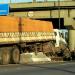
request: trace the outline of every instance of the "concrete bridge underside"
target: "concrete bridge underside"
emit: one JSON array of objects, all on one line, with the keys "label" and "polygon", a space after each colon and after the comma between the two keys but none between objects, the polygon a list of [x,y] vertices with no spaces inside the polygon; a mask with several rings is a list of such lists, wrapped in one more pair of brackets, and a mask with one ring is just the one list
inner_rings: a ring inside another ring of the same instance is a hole
[{"label": "concrete bridge underside", "polygon": [[[60,18],[63,19],[64,25],[67,26],[73,26],[74,28],[75,24],[75,1],[61,1],[60,3],[52,1],[53,2],[40,2],[36,3],[38,2],[30,3],[20,3],[10,4],[10,11],[9,15],[13,16],[28,17],[35,19],[56,19]],[[60,8],[59,6],[60,4]]]}]

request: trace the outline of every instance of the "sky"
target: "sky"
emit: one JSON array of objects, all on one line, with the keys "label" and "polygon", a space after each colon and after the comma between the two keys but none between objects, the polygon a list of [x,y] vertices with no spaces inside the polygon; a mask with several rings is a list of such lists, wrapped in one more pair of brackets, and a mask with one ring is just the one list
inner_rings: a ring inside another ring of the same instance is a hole
[{"label": "sky", "polygon": [[[9,3],[11,1],[12,3],[15,3],[16,2],[17,3],[17,2],[32,2],[32,0],[0,0],[0,3]],[[58,1],[58,0],[48,0],[48,1]],[[36,0],[36,1],[44,1],[44,0]],[[60,1],[61,1],[61,0]],[[63,1],[63,0],[62,0]]]}]

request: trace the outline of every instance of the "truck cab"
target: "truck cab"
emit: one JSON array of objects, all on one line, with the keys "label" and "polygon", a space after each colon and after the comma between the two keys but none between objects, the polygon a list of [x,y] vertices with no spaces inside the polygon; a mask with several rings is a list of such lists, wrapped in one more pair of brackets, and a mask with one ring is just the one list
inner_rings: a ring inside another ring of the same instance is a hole
[{"label": "truck cab", "polygon": [[62,30],[56,29],[54,29],[55,37],[56,40],[55,47],[59,47],[59,46],[61,42],[65,44],[67,44],[67,39],[66,41],[67,37],[65,36],[69,36],[65,34],[68,32],[66,29],[60,29]]}]

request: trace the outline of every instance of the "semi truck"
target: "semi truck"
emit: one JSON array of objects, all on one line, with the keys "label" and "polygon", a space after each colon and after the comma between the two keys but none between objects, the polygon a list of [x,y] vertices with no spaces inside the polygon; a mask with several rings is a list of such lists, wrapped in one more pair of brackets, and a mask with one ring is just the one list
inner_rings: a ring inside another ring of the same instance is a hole
[{"label": "semi truck", "polygon": [[20,58],[20,54],[26,52],[35,52],[37,54],[38,52],[42,52],[48,56],[50,55],[51,56],[56,56],[63,52],[63,50],[65,51],[67,46],[66,46],[64,42],[62,43],[64,44],[60,45],[60,42],[58,38],[60,37],[60,35],[58,31],[58,29],[56,29],[54,30],[52,22],[46,21],[35,20],[27,18],[23,18],[22,16],[22,18],[13,16],[0,16],[0,64],[4,64],[15,63],[15,64],[19,63]]}]

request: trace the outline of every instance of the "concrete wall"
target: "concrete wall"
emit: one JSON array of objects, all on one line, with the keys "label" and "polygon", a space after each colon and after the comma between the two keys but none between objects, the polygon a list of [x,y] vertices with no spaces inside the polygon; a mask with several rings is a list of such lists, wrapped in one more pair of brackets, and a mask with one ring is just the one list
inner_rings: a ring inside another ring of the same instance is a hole
[{"label": "concrete wall", "polygon": [[74,33],[75,35],[75,30],[69,30],[69,47],[72,52],[75,48],[75,37]]}]

